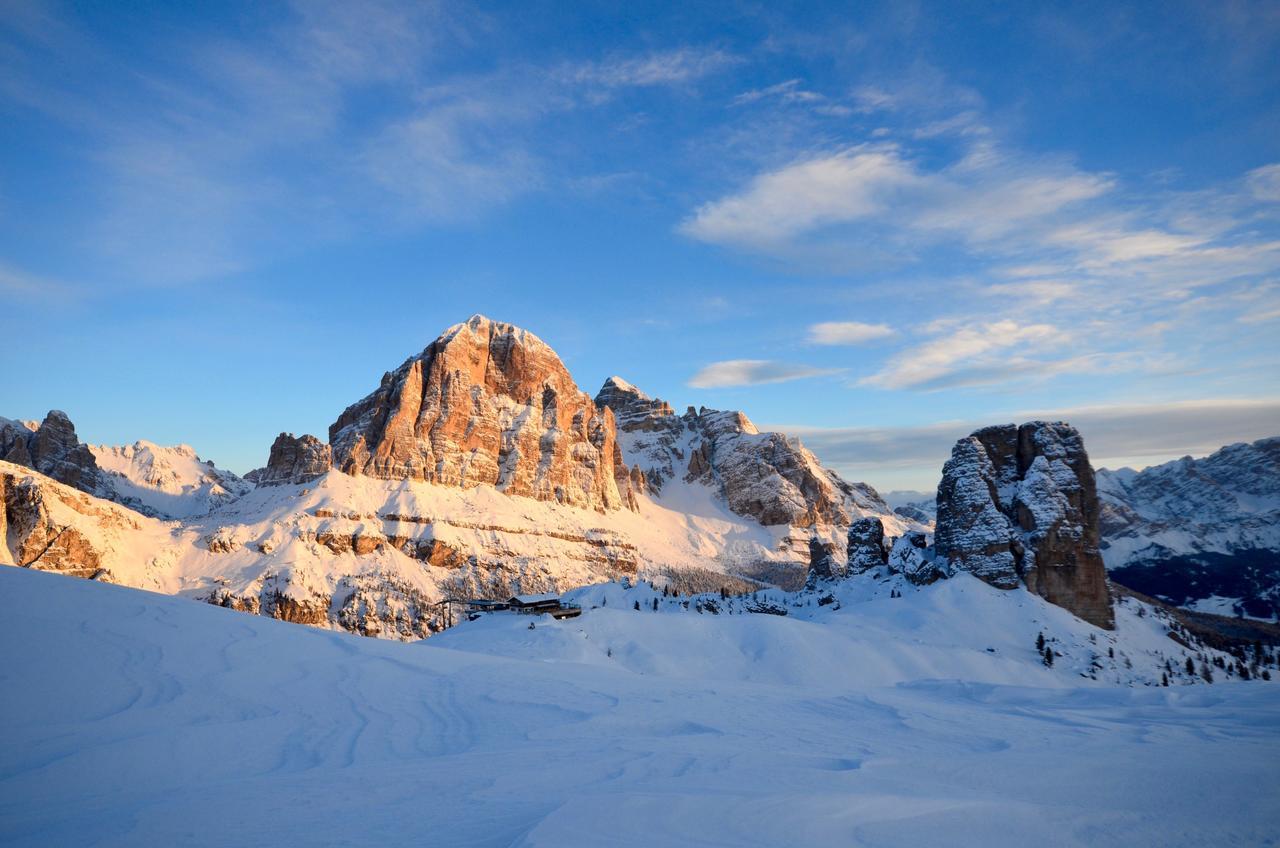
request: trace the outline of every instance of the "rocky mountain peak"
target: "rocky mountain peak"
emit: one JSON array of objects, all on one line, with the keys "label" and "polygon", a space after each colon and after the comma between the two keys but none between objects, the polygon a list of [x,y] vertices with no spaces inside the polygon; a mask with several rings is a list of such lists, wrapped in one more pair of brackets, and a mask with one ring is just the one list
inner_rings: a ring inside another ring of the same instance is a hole
[{"label": "rocky mountain peak", "polygon": [[600,510],[616,509],[628,503],[617,483],[628,476],[616,444],[616,427],[612,411],[597,408],[592,398],[578,388],[555,352],[533,334],[515,326],[478,315],[448,329],[423,351],[384,376],[378,389],[346,409],[329,430],[334,466],[344,472],[388,479],[416,479],[464,488],[488,483],[507,493]]},{"label": "rocky mountain peak", "polygon": [[55,480],[93,494],[105,495],[108,487],[91,451],[79,441],[74,425],[67,414],[60,410],[51,410],[38,426],[33,427],[31,422],[15,422],[0,418],[0,459],[31,468]]},{"label": "rocky mountain peak", "polygon": [[1018,426],[1010,424],[983,428],[958,441],[944,469],[937,496],[936,552],[950,570],[966,570],[998,588],[1013,588],[1022,583],[1046,599],[1101,627],[1113,627],[1113,615],[1100,548],[1099,507],[1094,474],[1078,430],[1066,423],[1035,421]]},{"label": "rocky mountain peak", "polygon": [[619,429],[623,431],[652,430],[678,425],[674,418],[674,411],[668,402],[652,398],[636,387],[619,377],[614,376],[607,379],[595,397],[597,407],[612,409]]}]

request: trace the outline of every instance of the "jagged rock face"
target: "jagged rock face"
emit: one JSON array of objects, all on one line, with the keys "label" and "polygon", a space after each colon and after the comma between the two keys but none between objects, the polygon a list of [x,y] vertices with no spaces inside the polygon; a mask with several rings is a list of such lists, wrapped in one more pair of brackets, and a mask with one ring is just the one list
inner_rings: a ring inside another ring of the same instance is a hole
[{"label": "jagged rock face", "polygon": [[618,485],[616,431],[612,411],[598,409],[589,396],[578,389],[557,355],[536,336],[513,326],[478,316],[451,328],[420,354],[385,376],[379,389],[343,412],[329,430],[335,467],[344,472],[388,479],[416,479],[463,488],[488,483],[509,494],[603,511],[620,508],[627,502]]},{"label": "jagged rock face", "polygon": [[92,453],[87,446],[79,442],[74,426],[64,411],[52,410],[38,426],[33,428],[27,423],[0,420],[0,459],[31,468],[57,481],[95,495],[105,495],[109,491]]},{"label": "jagged rock face", "polygon": [[886,546],[883,523],[878,517],[866,517],[853,521],[850,525],[847,536],[848,571],[852,574],[859,574],[887,563],[889,552]]},{"label": "jagged rock face", "polygon": [[619,377],[611,377],[596,396],[596,403],[615,412],[627,460],[644,471],[647,488],[661,495],[663,483],[676,477],[710,486],[735,514],[754,519],[765,526],[790,525],[800,528],[846,526],[852,518],[868,514],[889,514],[889,509],[870,486],[849,483],[825,468],[797,441],[776,433],[761,433],[743,412],[691,408],[679,417],[665,401],[651,398]]},{"label": "jagged rock face", "polygon": [[596,406],[609,408],[613,411],[618,429],[627,432],[660,430],[670,426],[674,411],[668,403],[659,399],[654,399],[620,377],[614,376],[607,379],[595,398]]},{"label": "jagged rock face", "polygon": [[916,531],[911,531],[896,539],[887,557],[887,564],[890,571],[903,575],[908,581],[916,585],[927,585],[947,576],[944,564],[940,563],[929,549],[926,534]]},{"label": "jagged rock face", "polygon": [[246,475],[246,479],[263,486],[300,484],[313,481],[329,471],[332,466],[332,452],[330,446],[309,433],[297,438],[290,433],[280,433],[272,444],[267,465]]},{"label": "jagged rock face", "polygon": [[[109,579],[102,569],[101,554],[92,541],[75,527],[57,519],[53,500],[60,495],[36,477],[16,474],[0,470],[0,542],[0,563],[56,572],[78,577]],[[84,509],[84,505],[63,503],[65,507]],[[84,498],[76,493],[75,498]]]},{"label": "jagged rock face", "polygon": [[1023,581],[1031,591],[1101,627],[1115,626],[1099,543],[1099,508],[1094,475],[1078,431],[1066,423],[1033,422],[1028,424],[987,427],[957,442],[944,468],[937,499],[936,552],[949,570],[965,570],[1000,588],[1013,588]]},{"label": "jagged rock face", "polygon": [[845,570],[839,563],[835,549],[833,545],[814,536],[810,538],[809,545],[810,565],[806,585],[813,587],[822,582],[828,582],[839,579],[845,576]]}]

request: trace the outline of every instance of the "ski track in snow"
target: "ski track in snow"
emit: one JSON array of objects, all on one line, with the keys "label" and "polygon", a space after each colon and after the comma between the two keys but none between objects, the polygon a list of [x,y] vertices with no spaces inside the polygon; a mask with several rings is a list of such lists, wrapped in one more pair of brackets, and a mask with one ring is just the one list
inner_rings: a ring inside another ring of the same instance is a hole
[{"label": "ski track in snow", "polygon": [[[816,687],[767,648],[773,633],[811,638],[819,624],[767,616],[693,616],[676,639],[734,640],[760,669],[758,678],[667,674],[619,633],[655,643],[662,616],[619,609],[589,611],[577,622],[486,621],[417,645],[387,642],[296,626],[139,591],[6,568],[0,570],[0,690],[0,845],[26,846],[439,844],[452,846],[651,845],[1267,845],[1280,831],[1280,686],[1238,683],[1162,688],[1050,684],[1036,672],[1022,685],[1004,682],[1008,667],[991,658],[993,681],[917,677],[888,686],[837,679]],[[595,644],[590,639],[616,639],[615,663]],[[495,656],[472,648],[495,644],[515,655]],[[795,663],[806,661],[801,642],[790,643]]]}]

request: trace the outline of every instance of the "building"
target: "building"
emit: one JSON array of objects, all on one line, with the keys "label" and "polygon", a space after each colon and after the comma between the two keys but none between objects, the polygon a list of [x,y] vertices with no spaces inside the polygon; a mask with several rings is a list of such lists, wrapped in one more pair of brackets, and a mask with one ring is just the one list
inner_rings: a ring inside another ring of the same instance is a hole
[{"label": "building", "polygon": [[467,601],[467,616],[473,620],[483,613],[508,611],[513,613],[534,615],[549,614],[558,619],[575,617],[581,614],[581,607],[575,604],[566,604],[554,593],[514,596],[506,601],[480,599]]}]

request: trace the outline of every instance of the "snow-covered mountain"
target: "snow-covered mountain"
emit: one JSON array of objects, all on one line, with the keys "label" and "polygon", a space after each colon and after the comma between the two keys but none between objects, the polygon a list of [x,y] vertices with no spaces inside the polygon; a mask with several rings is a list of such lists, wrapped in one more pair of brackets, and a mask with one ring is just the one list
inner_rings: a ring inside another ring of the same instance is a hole
[{"label": "snow-covered mountain", "polygon": [[[1128,598],[1117,606],[1117,630],[1103,632],[1023,589],[1000,591],[966,575],[924,587],[868,574],[846,580],[832,594],[761,592],[754,597],[674,596],[644,584],[591,586],[572,593],[584,614],[564,621],[494,613],[415,646],[321,632],[124,588],[0,568],[0,665],[4,670],[0,843],[10,846],[372,844],[702,846],[855,845],[1118,846],[1266,845],[1280,829],[1276,764],[1280,703],[1276,682],[1242,681],[1236,655],[1178,643],[1183,638],[1159,609]],[[1265,648],[1260,672],[1274,673],[1274,649]]]},{"label": "snow-covered mountain", "polygon": [[1227,446],[1200,460],[1187,457],[1140,471],[1125,469],[1097,472],[1099,496],[1103,505],[1104,558],[1112,575],[1122,583],[1146,593],[1194,609],[1272,619],[1280,618],[1280,436]]},{"label": "snow-covered mountain", "polygon": [[190,445],[165,447],[140,439],[131,446],[91,445],[89,449],[115,495],[111,498],[157,518],[180,519],[204,514],[243,495],[253,488],[253,484],[228,471],[216,468],[211,461],[202,460]]},{"label": "snow-covered mountain", "polygon": [[[679,574],[686,587],[754,586],[758,582],[803,584],[810,537],[817,536],[843,550],[846,526],[856,516],[880,516],[892,533],[915,526],[891,512],[870,487],[845,482],[822,466],[802,445],[776,434],[759,433],[743,413],[703,410],[678,417],[628,386],[630,402],[652,405],[641,421],[629,413],[616,423],[623,381],[610,381],[598,402],[579,390],[552,349],[527,330],[476,316],[447,330],[426,349],[383,377],[378,388],[338,416],[325,443],[311,435],[280,434],[267,464],[244,480],[218,471],[185,448],[164,449],[145,443],[119,449],[83,447],[65,415],[51,413],[44,426],[8,425],[4,476],[23,497],[12,499],[7,561],[36,568],[66,571],[65,558],[40,546],[59,527],[71,530],[93,551],[96,578],[186,596],[286,620],[397,638],[423,637],[443,626],[443,599],[565,589],[622,576]],[[137,510],[98,528],[102,516],[121,513],[86,494],[117,501]]]}]

